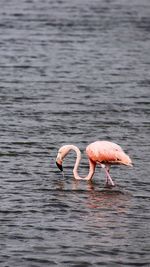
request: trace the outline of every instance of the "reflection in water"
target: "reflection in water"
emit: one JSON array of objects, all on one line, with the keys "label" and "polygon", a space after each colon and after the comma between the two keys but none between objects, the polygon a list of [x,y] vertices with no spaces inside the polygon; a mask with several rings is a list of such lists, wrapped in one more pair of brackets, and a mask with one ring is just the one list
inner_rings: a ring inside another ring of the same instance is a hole
[{"label": "reflection in water", "polygon": [[112,209],[120,213],[121,212],[125,212],[128,206],[127,203],[129,203],[130,199],[130,196],[122,191],[121,191],[114,189],[104,189],[100,191],[97,191],[93,190],[89,192],[88,205],[88,207],[93,209],[97,208],[106,209]]},{"label": "reflection in water", "polygon": [[85,184],[85,190],[89,191],[94,190],[95,186],[94,188],[94,183],[91,181],[88,182],[86,181],[77,180],[73,179],[72,184],[72,190],[79,190],[82,182],[86,183]]},{"label": "reflection in water", "polygon": [[93,209],[100,209],[102,210],[107,209],[111,209],[116,212],[118,213],[122,213],[126,212],[130,205],[131,196],[128,192],[124,192],[123,189],[118,188],[116,187],[110,188],[106,188],[98,189],[98,185],[91,181],[87,182],[88,181],[84,181],[72,179],[70,184],[70,178],[68,178],[69,180],[69,187],[71,184],[71,188],[66,188],[68,187],[67,180],[63,180],[55,181],[55,186],[58,190],[65,191],[75,191],[81,193],[81,192],[85,194],[86,196],[86,204],[88,208]]},{"label": "reflection in water", "polygon": [[88,197],[85,202],[85,208],[89,210],[89,212],[86,218],[88,227],[91,233],[91,238],[97,229],[101,230],[100,231],[100,239],[102,243],[108,242],[109,244],[111,238],[112,245],[114,245],[116,239],[121,245],[126,244],[126,240],[129,239],[129,233],[127,229],[129,228],[129,221],[126,219],[129,212],[130,214],[131,196],[127,193],[122,191],[114,188],[112,189],[104,189],[97,191],[95,186],[95,189],[87,192]]}]

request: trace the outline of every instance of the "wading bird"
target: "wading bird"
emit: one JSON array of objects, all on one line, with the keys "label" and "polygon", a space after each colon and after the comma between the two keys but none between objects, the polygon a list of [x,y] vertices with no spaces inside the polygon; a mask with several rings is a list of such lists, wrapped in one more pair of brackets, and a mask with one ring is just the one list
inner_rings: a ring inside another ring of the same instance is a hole
[{"label": "wading bird", "polygon": [[88,175],[84,178],[79,176],[78,172],[78,168],[81,158],[81,153],[78,147],[74,145],[65,145],[60,148],[57,155],[56,162],[57,165],[59,169],[63,172],[62,162],[65,157],[69,152],[70,150],[74,150],[76,153],[76,161],[73,170],[74,178],[80,180],[80,179],[90,181],[94,175],[96,164],[100,164],[100,167],[104,168],[106,175],[106,186],[110,185],[113,186],[115,185],[111,177],[109,172],[111,164],[112,165],[121,165],[132,166],[132,162],[130,158],[123,150],[120,146],[112,142],[106,141],[97,141],[88,145],[86,149],[86,153],[88,157],[89,163],[89,171]]}]

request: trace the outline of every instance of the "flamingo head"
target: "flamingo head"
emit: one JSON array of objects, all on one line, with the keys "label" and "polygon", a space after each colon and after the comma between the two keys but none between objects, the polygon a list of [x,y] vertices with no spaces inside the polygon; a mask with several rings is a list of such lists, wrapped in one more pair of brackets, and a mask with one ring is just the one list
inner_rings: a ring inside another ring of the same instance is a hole
[{"label": "flamingo head", "polygon": [[56,164],[57,166],[60,170],[61,171],[63,172],[63,167],[62,166],[63,160],[70,150],[70,148],[71,150],[70,145],[64,145],[66,146],[62,146],[59,150],[56,158]]}]

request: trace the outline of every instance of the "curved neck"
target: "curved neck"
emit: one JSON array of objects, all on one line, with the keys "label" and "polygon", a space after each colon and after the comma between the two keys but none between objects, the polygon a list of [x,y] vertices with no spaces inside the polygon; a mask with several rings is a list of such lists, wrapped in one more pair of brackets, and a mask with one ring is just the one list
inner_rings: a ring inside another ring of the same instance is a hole
[{"label": "curved neck", "polygon": [[77,180],[81,179],[88,180],[92,179],[95,169],[96,164],[92,161],[89,158],[89,172],[87,176],[85,177],[80,177],[78,173],[78,170],[79,164],[81,160],[81,153],[78,147],[74,146],[75,145],[71,145],[70,149],[71,149],[75,151],[77,156],[73,171],[73,172],[75,179],[79,179]]}]

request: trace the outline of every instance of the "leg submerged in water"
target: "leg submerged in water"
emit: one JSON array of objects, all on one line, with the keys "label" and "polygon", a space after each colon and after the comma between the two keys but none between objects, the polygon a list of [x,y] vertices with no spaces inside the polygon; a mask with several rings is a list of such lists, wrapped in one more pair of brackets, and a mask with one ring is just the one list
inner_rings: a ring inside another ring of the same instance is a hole
[{"label": "leg submerged in water", "polygon": [[104,185],[109,186],[115,186],[115,184],[112,179],[109,172],[110,170],[110,165],[100,164],[101,168],[103,168],[105,170],[106,176],[106,184]]},{"label": "leg submerged in water", "polygon": [[112,179],[109,172],[110,170],[110,166],[106,165],[105,167],[106,179],[106,186],[112,185],[110,186],[115,186],[115,184]]}]

